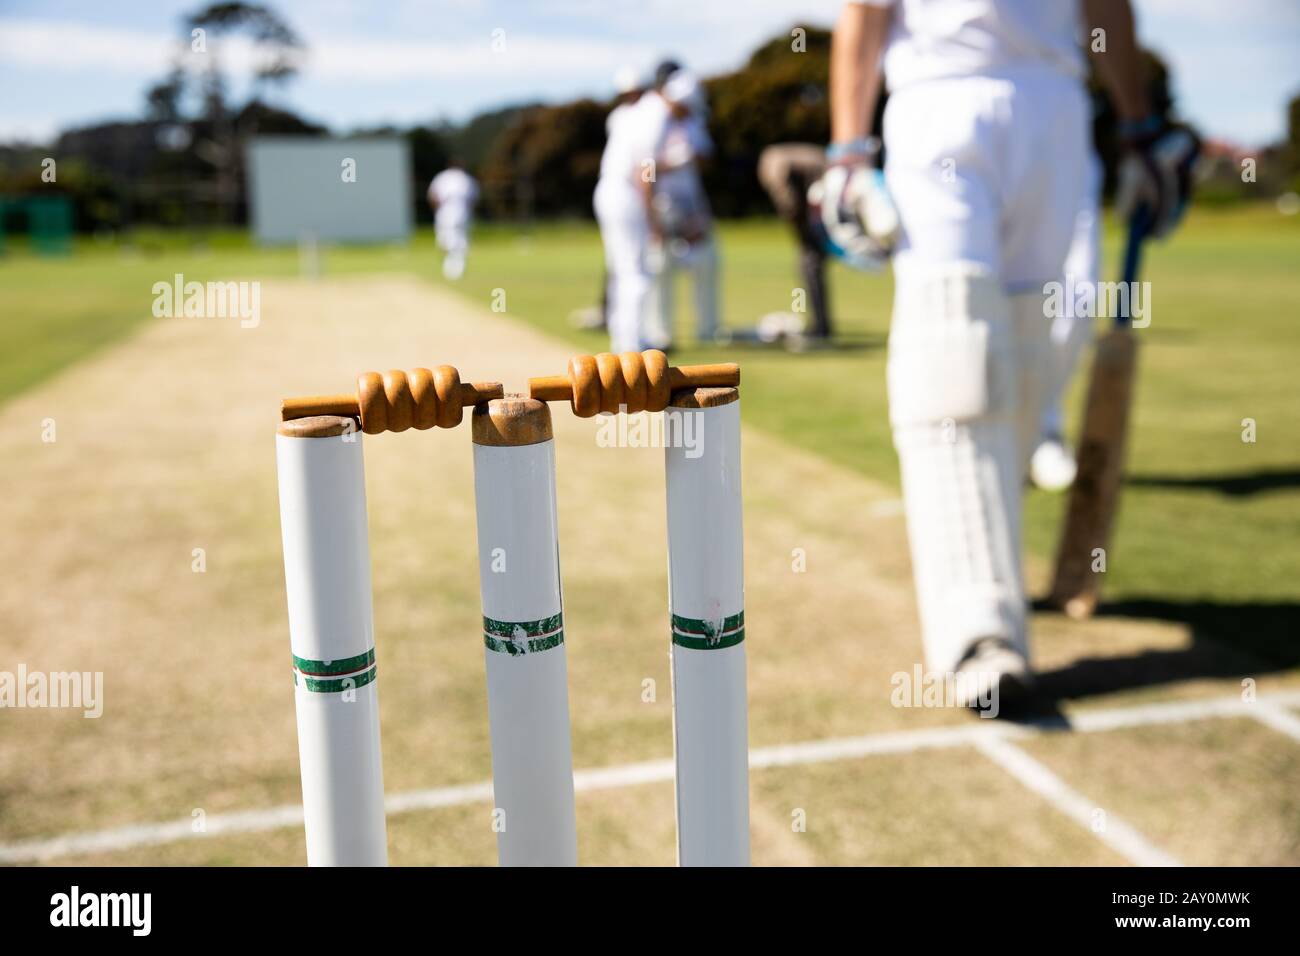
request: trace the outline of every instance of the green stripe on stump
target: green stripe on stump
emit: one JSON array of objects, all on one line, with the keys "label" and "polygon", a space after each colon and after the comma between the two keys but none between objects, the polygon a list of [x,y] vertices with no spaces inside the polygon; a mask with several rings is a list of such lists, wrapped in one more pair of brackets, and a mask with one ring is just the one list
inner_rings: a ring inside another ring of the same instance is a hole
[{"label": "green stripe on stump", "polygon": [[323,676],[343,674],[362,670],[375,663],[375,650],[372,648],[363,654],[348,658],[332,661],[312,660],[293,656],[293,665],[296,670],[308,676]]},{"label": "green stripe on stump", "polygon": [[294,672],[295,687],[301,677],[306,691],[317,693],[339,693],[344,691],[358,689],[372,683],[376,678],[377,668],[372,668],[358,674],[340,678],[320,679]]},{"label": "green stripe on stump", "polygon": [[672,644],[686,648],[698,650],[714,650],[736,646],[744,641],[744,610],[723,619],[720,626],[715,622],[683,617],[675,614],[671,615],[672,631]]},{"label": "green stripe on stump", "polygon": [[544,651],[562,645],[564,641],[562,613],[544,619],[524,622],[507,622],[483,617],[484,645],[491,651],[513,655],[520,655]]}]

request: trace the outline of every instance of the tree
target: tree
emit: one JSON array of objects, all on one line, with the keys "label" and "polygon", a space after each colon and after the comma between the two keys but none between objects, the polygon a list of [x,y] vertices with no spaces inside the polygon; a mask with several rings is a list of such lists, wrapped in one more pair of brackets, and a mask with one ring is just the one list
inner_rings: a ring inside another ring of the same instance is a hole
[{"label": "tree", "polygon": [[[829,116],[825,93],[829,64],[830,33],[814,27],[796,27],[756,50],[742,70],[705,81],[711,109],[709,126],[716,148],[714,160],[705,171],[705,183],[716,212],[722,215],[742,215],[771,210],[755,174],[760,151],[771,142],[798,140],[825,143],[829,136]],[[557,106],[538,106],[523,110],[494,140],[480,169],[489,208],[502,215],[591,215],[591,201],[605,139],[605,119],[614,104],[584,100]],[[802,41],[796,49],[793,32],[802,30]]]},{"label": "tree", "polygon": [[796,26],[757,49],[742,69],[706,81],[711,111],[708,127],[715,144],[715,158],[705,172],[705,184],[715,211],[721,215],[742,215],[768,211],[771,207],[757,179],[757,161],[762,150],[771,143],[800,141],[825,144],[829,139],[829,105],[826,93],[829,69],[830,31],[809,26]]},{"label": "tree", "polygon": [[[227,220],[235,218],[243,175],[244,144],[259,128],[259,121],[270,114],[287,115],[264,106],[261,100],[270,86],[283,84],[295,76],[302,44],[294,31],[269,8],[255,3],[212,3],[185,18],[186,52],[178,53],[168,74],[145,93],[148,118],[174,126],[188,126],[186,140],[194,142],[194,154],[212,167],[217,200],[225,207]],[[222,40],[241,35],[250,41],[256,54],[247,101],[237,106],[228,103],[228,79],[220,54]],[[187,118],[182,110],[187,93],[196,93],[201,104],[198,116]]]},{"label": "tree", "polygon": [[1295,176],[1300,176],[1300,94],[1296,94],[1290,101],[1288,105],[1288,132],[1287,139],[1284,145],[1288,174]]},{"label": "tree", "polygon": [[481,176],[486,201],[491,212],[527,219],[534,215],[591,215],[591,203],[605,139],[605,122],[610,105],[585,99],[559,107],[533,107],[522,112],[495,140],[482,165]]},{"label": "tree", "polygon": [[[249,101],[260,99],[266,85],[283,83],[295,75],[297,57],[302,48],[301,42],[293,30],[268,8],[260,5],[235,2],[213,4],[189,16],[187,24],[192,38],[198,29],[217,38],[243,34],[250,39],[260,58],[253,72],[253,88]],[[213,104],[224,108],[224,78],[217,55],[217,46],[208,51],[206,88]]]}]

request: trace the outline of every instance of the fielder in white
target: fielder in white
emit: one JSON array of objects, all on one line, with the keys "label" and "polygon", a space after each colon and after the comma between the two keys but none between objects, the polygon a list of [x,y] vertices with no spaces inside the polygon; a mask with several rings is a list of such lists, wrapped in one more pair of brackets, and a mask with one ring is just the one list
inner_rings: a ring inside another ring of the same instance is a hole
[{"label": "fielder in white", "polygon": [[652,207],[655,180],[664,170],[658,163],[672,118],[685,119],[690,110],[683,101],[672,99],[666,88],[646,91],[636,102],[612,113],[593,204],[601,232],[608,276],[608,324],[612,353],[649,349],[646,319],[652,285],[649,253],[651,241],[662,233]]},{"label": "fielder in white", "polygon": [[690,113],[685,119],[673,118],[665,135],[652,202],[659,229],[658,239],[650,245],[650,267],[655,279],[647,319],[647,336],[653,348],[666,349],[672,346],[675,308],[674,279],[677,269],[686,271],[692,281],[698,341],[713,342],[718,330],[717,252],[711,210],[700,174],[700,163],[712,156],[714,147],[707,128],[707,106],[703,88],[690,72],[681,69],[671,74],[663,89],[669,100],[682,103]]},{"label": "fielder in white", "polygon": [[1083,43],[1102,29],[1106,51],[1094,59],[1115,103],[1145,203],[1166,221],[1175,203],[1159,164],[1160,121],[1149,116],[1128,0],[856,0],[847,4],[834,31],[831,69],[832,135],[827,161],[852,168],[850,175],[826,176],[826,203],[855,208],[875,148],[868,134],[883,71],[891,93],[884,117],[885,177],[904,231],[894,256],[895,292],[888,366],[890,414],[899,459],[924,645],[931,670],[958,673],[967,703],[999,693],[1004,703],[1030,686],[1026,600],[1020,563],[1022,484],[1053,383],[1051,321],[1044,308],[1045,284],[1061,281],[1080,209],[1085,207],[1091,147]]},{"label": "fielder in white", "polygon": [[469,243],[469,230],[472,222],[473,210],[479,195],[478,182],[462,168],[457,160],[452,159],[448,166],[434,177],[429,186],[427,195],[430,206],[434,212],[437,243],[444,252],[443,273],[446,278],[455,281],[463,275]]}]

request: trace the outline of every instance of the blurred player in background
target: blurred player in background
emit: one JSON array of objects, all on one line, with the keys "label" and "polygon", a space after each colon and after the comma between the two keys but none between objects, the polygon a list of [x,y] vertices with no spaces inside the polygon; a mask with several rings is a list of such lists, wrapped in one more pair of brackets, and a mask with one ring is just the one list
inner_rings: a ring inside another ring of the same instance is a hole
[{"label": "blurred player in background", "polygon": [[1091,147],[1082,42],[1085,24],[1105,41],[1095,63],[1116,107],[1132,187],[1129,210],[1139,201],[1154,217],[1153,235],[1169,231],[1182,209],[1164,122],[1149,113],[1129,0],[854,0],[845,6],[833,35],[831,71],[832,138],[827,161],[849,172],[825,176],[824,204],[852,213],[878,146],[867,136],[883,71],[891,93],[884,117],[885,176],[905,233],[894,256],[895,292],[888,361],[890,417],[899,460],[923,640],[930,670],[956,673],[964,703],[1011,699],[1031,686],[1026,599],[1020,562],[1022,486],[1051,386],[1051,321],[1045,308],[1045,285],[1064,280],[1065,262],[1086,198]]},{"label": "blurred player in background", "polygon": [[802,332],[809,337],[823,341],[829,340],[832,334],[825,277],[826,253],[820,237],[812,228],[807,197],[809,186],[825,173],[826,161],[824,148],[804,143],[780,143],[765,148],[759,158],[757,173],[760,183],[768,194],[779,215],[794,230],[799,249],[799,266],[811,319]]},{"label": "blurred player in background", "polygon": [[427,194],[429,204],[434,213],[437,245],[444,251],[443,268],[444,278],[457,281],[463,274],[469,241],[469,230],[472,222],[473,210],[479,195],[478,182],[464,170],[459,160],[452,158],[445,169],[436,175],[430,183]]},{"label": "blurred player in background", "polygon": [[678,268],[687,271],[693,286],[698,341],[713,342],[718,332],[717,252],[711,211],[700,173],[700,164],[713,155],[713,144],[707,129],[707,106],[704,90],[694,75],[681,69],[671,71],[661,87],[666,98],[685,107],[687,115],[670,119],[658,164],[653,200],[654,220],[659,229],[650,247],[650,268],[655,278],[647,320],[647,339],[654,348],[671,349],[674,326],[674,278]]},{"label": "blurred player in background", "polygon": [[640,351],[651,347],[647,318],[653,281],[650,269],[650,243],[663,236],[653,208],[655,182],[662,171],[659,165],[671,120],[689,117],[689,106],[683,101],[688,90],[684,85],[669,90],[666,80],[663,86],[647,91],[607,124],[608,138],[602,154],[599,177],[592,202],[600,229],[608,278],[608,324],[611,352]]},{"label": "blurred player in background", "polygon": [[[615,95],[614,104],[606,119],[606,135],[608,140],[614,127],[626,114],[630,107],[640,99],[643,89],[635,67],[626,66],[619,69],[614,76]],[[607,263],[601,277],[598,305],[575,310],[570,317],[574,325],[584,330],[602,330],[607,328],[608,320],[610,275]]]}]

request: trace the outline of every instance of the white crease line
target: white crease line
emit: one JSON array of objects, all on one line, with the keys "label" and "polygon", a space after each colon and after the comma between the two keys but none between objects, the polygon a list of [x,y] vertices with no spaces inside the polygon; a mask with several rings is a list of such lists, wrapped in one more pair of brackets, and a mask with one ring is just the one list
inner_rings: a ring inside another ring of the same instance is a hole
[{"label": "white crease line", "polygon": [[869,508],[869,512],[870,516],[878,518],[893,517],[903,514],[904,510],[904,505],[902,499],[882,499],[872,503]]},{"label": "white crease line", "polygon": [[208,815],[205,821],[205,832],[195,832],[195,819],[185,819],[160,823],[132,825],[113,829],[70,834],[43,840],[28,841],[0,846],[0,863],[43,861],[68,855],[120,851],[139,847],[160,845],[192,838],[256,832],[303,825],[303,810],[301,805],[284,805],[267,809]]},{"label": "white crease line", "polygon": [[492,798],[492,786],[490,782],[484,782],[473,784],[405,792],[387,796],[385,800],[385,815],[392,815],[415,811],[435,809],[488,801]]},{"label": "white crease line", "polygon": [[1175,701],[1127,708],[1079,711],[1070,715],[1070,726],[1078,732],[1102,732],[1115,729],[1219,717],[1243,716],[1242,709],[1247,705],[1238,698],[1220,698],[1208,700]]},{"label": "white crease line", "polygon": [[[988,738],[1007,740],[1070,730],[1089,733],[1160,723],[1175,723],[1222,716],[1255,716],[1263,720],[1262,702],[1247,703],[1233,697],[1078,712],[1070,717],[1070,726],[1012,724],[981,720],[961,725],[811,741],[750,749],[750,767],[762,769],[969,745]],[[69,834],[0,845],[0,863],[36,862],[72,855],[126,850],[198,838],[301,826],[303,819],[301,804],[206,816],[206,831],[194,833],[194,821],[188,819]],[[674,764],[670,759],[575,771],[575,790],[589,792],[673,780]],[[490,801],[491,782],[403,792],[388,796],[384,804],[389,815]],[[1267,706],[1274,709],[1300,705],[1300,690],[1268,695]]]},{"label": "white crease line", "polygon": [[975,736],[988,732],[1008,732],[1013,729],[1006,725],[999,727],[961,726],[883,733],[851,738],[838,738],[751,749],[749,763],[752,770],[858,758],[880,755],[906,753],[928,749],[956,747],[972,743]]},{"label": "white crease line", "polygon": [[640,763],[623,765],[605,768],[597,768],[574,771],[575,792],[587,792],[660,782],[671,781],[675,774],[674,762],[670,760],[657,760]]},{"label": "white crease line", "polygon": [[1261,723],[1300,742],[1300,718],[1275,702],[1271,697],[1269,701],[1257,701],[1247,712]]},{"label": "white crease line", "polygon": [[974,743],[977,749],[1030,790],[1038,794],[1062,813],[1094,834],[1097,838],[1130,862],[1139,866],[1182,866],[1176,859],[1157,848],[1135,829],[1113,814],[1103,811],[1101,830],[1094,828],[1093,821],[1099,808],[1085,797],[1070,787],[1050,770],[1012,742],[996,735],[983,735]]},{"label": "white crease line", "polygon": [[1261,708],[1282,708],[1300,705],[1300,690],[1268,694],[1251,702],[1235,697],[1169,702],[1125,708],[1077,711],[1069,715],[1070,728],[1078,732],[1089,733],[1156,724],[1183,722],[1214,717],[1254,717]]}]

